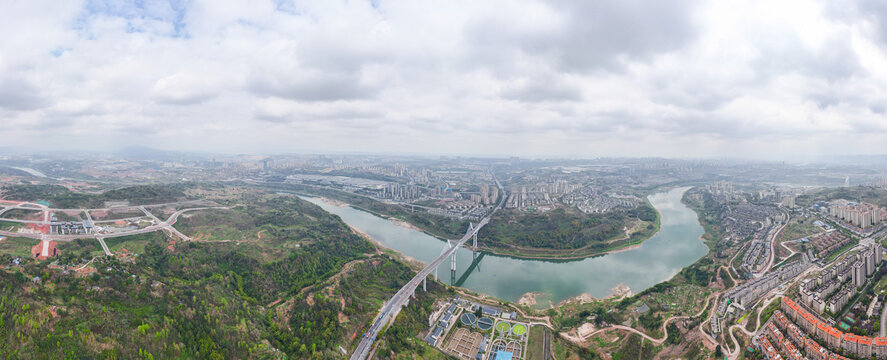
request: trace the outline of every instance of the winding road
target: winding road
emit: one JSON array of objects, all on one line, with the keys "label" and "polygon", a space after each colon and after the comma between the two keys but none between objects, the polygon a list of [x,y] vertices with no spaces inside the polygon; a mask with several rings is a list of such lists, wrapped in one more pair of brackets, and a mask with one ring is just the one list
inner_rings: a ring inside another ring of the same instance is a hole
[{"label": "winding road", "polygon": [[[169,231],[174,235],[186,241],[192,240],[177,230],[173,227],[179,216],[187,212],[200,210],[215,209],[230,209],[230,207],[216,206],[209,206],[207,207],[198,207],[179,210],[174,213],[166,220],[154,225],[141,229],[116,233],[102,234],[61,235],[51,235],[40,233],[23,233],[4,231],[0,231],[0,235],[11,237],[22,237],[42,240],[65,241],[72,241],[76,239],[87,239],[100,238],[104,239],[148,233],[160,230],[165,230]],[[1,219],[4,221],[8,221],[24,223],[29,223],[29,221],[9,219]]]},{"label": "winding road", "polygon": [[659,339],[655,339],[643,332],[627,326],[619,325],[613,325],[599,329],[587,335],[579,337],[574,337],[566,333],[561,333],[562,336],[571,340],[584,341],[593,336],[599,333],[610,330],[622,330],[631,332],[639,335],[657,345],[662,344],[668,337],[668,333],[667,326],[669,322],[679,319],[687,319],[703,315],[706,311],[710,303],[710,300],[719,293],[714,293],[707,297],[702,310],[698,313],[696,315],[690,316],[683,315],[670,317],[662,322],[663,337]]}]

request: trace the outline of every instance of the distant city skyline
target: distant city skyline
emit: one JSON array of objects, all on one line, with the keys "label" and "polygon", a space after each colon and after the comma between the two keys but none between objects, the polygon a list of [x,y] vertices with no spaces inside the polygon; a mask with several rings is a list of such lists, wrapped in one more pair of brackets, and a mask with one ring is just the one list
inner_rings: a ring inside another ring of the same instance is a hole
[{"label": "distant city skyline", "polygon": [[499,1],[476,2],[322,1],[159,1],[127,3],[112,1],[14,1],[0,4],[0,147],[27,150],[115,150],[135,146],[178,151],[237,153],[352,153],[480,156],[733,158],[809,161],[829,155],[887,154],[887,7],[878,1],[678,1],[641,2]]}]

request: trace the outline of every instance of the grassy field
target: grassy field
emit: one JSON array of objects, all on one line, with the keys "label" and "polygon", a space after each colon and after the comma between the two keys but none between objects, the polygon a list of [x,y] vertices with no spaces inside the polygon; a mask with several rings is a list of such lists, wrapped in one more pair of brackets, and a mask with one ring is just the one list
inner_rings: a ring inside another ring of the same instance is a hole
[{"label": "grassy field", "polygon": [[24,238],[16,238],[4,237],[0,242],[0,254],[7,254],[15,256],[29,256],[32,247],[40,242],[39,240]]},{"label": "grassy field", "polygon": [[18,228],[21,224],[19,223],[7,221],[0,221],[0,230],[5,230],[9,231],[9,230]]},{"label": "grassy field", "polygon": [[887,294],[887,276],[883,276],[880,281],[874,285],[873,293],[876,295],[885,294]]},{"label": "grassy field", "polygon": [[236,209],[212,209],[193,212],[181,217],[174,226],[180,231],[190,236],[204,240],[210,241],[215,240],[239,240],[256,239],[259,230],[251,219],[250,215],[241,209]]},{"label": "grassy field", "polygon": [[99,221],[104,221],[124,219],[138,217],[142,217],[146,215],[142,211],[135,209],[119,209],[117,210],[112,210],[105,213],[98,211],[92,211],[91,214],[94,220]]},{"label": "grassy field", "polygon": [[544,344],[544,328],[541,326],[533,326],[530,330],[526,360],[543,360],[544,358],[543,350]]},{"label": "grassy field", "polygon": [[72,212],[68,213],[59,211],[51,213],[60,221],[80,221],[85,218],[84,214],[80,212]]},{"label": "grassy field", "polygon": [[812,224],[815,219],[809,218],[803,218],[793,217],[779,235],[778,240],[779,242],[796,240],[800,238],[811,236],[822,231],[821,228]]},{"label": "grassy field", "polygon": [[129,253],[143,254],[145,251],[145,246],[155,240],[155,239],[164,240],[168,239],[167,235],[161,231],[155,231],[155,232],[143,234],[122,237],[105,239],[105,243],[113,253],[121,250],[125,248]]},{"label": "grassy field", "polygon": [[839,256],[846,252],[848,250],[856,246],[859,242],[858,240],[854,240],[852,241],[846,245],[840,248],[830,255],[826,261],[826,263],[829,263],[833,261]]},{"label": "grassy field", "polygon": [[104,256],[104,253],[100,244],[97,239],[79,239],[69,242],[59,242],[56,247],[58,249],[62,256],[66,256],[70,255],[76,257],[84,258],[99,257]]},{"label": "grassy field", "polygon": [[12,209],[2,214],[3,218],[13,219],[20,220],[43,220],[43,213],[41,210],[19,209]]}]

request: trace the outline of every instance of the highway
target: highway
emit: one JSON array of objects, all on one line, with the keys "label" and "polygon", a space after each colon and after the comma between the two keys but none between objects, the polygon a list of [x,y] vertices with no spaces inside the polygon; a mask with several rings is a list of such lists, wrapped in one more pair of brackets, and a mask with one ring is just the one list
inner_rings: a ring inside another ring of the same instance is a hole
[{"label": "highway", "polygon": [[[506,194],[501,194],[499,202],[494,209],[475,226],[472,231],[465,234],[456,244],[445,251],[437,258],[420,271],[389,300],[382,307],[380,311],[371,324],[352,353],[351,360],[359,360],[366,359],[373,346],[380,331],[394,320],[419,285],[441,264],[456,252],[458,248],[468,241],[484,226],[489,222],[493,214],[503,205],[506,198]],[[504,192],[500,182],[493,173],[494,179],[500,192]]]},{"label": "highway", "polygon": [[[50,235],[39,233],[22,233],[16,232],[0,231],[0,236],[17,237],[21,237],[45,240],[66,241],[71,241],[77,239],[88,239],[100,237],[104,239],[148,233],[160,230],[167,230],[184,240],[191,240],[172,226],[180,215],[186,212],[193,211],[211,209],[228,209],[228,207],[214,206],[216,207],[204,207],[190,208],[177,211],[171,215],[168,219],[157,224],[141,229],[116,233],[102,234],[61,235]],[[30,223],[29,221],[6,219],[2,220],[24,223]]]}]

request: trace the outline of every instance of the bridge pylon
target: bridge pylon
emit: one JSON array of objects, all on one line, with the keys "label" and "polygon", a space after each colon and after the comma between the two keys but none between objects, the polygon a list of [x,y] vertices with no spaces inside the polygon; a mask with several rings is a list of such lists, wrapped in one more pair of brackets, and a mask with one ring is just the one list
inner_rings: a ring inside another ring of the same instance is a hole
[{"label": "bridge pylon", "polygon": [[456,254],[455,251],[451,257],[451,271],[456,271]]}]

